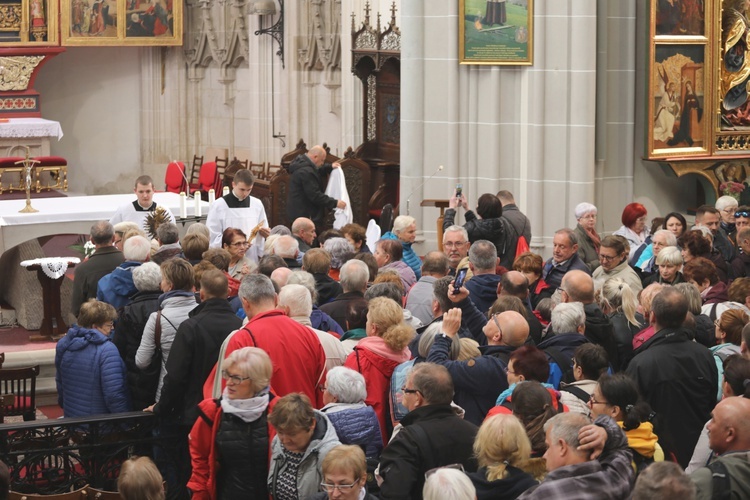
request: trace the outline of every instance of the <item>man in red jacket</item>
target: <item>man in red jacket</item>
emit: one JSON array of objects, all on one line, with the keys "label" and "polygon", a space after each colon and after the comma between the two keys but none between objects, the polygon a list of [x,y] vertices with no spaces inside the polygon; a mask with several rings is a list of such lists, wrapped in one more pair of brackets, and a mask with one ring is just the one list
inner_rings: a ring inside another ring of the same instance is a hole
[{"label": "man in red jacket", "polygon": [[244,347],[258,347],[267,352],[272,361],[274,368],[271,383],[274,393],[280,397],[293,392],[305,393],[319,410],[324,405],[320,388],[326,382],[325,353],[315,333],[285,315],[283,311],[277,308],[278,299],[271,280],[263,274],[253,274],[245,277],[240,287],[239,296],[249,321],[243,328],[234,333],[227,345],[225,357],[235,350]]}]

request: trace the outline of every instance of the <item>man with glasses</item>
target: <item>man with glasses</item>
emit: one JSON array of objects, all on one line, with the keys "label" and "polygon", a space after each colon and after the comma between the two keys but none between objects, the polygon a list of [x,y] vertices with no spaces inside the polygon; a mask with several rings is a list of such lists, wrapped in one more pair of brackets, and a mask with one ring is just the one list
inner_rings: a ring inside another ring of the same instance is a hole
[{"label": "man with glasses", "polygon": [[546,283],[555,288],[560,287],[563,277],[568,272],[574,270],[580,270],[590,274],[589,268],[578,255],[578,241],[575,233],[572,229],[564,228],[557,231],[553,238],[553,256],[546,262],[542,272],[542,277]]},{"label": "man with glasses", "polygon": [[254,182],[254,176],[249,170],[241,169],[236,173],[232,183],[232,191],[226,195],[216,200],[210,208],[206,222],[210,232],[210,247],[221,248],[223,232],[228,228],[239,228],[248,235],[250,245],[246,252],[246,256],[256,262],[263,256],[265,238],[270,235],[268,221],[263,204],[259,199],[250,195]]},{"label": "man with glasses", "polygon": [[[458,268],[468,266],[468,262],[462,265],[462,261],[467,257],[470,245],[467,231],[463,227],[456,225],[448,226],[444,231],[443,240],[443,251],[448,257],[450,269],[449,275],[454,276]],[[466,278],[468,279],[472,273],[468,273]]]},{"label": "man with glasses", "polygon": [[510,354],[516,349],[524,344],[529,334],[529,327],[525,318],[517,312],[509,311],[492,315],[483,328],[483,332],[487,340],[487,344],[479,347],[482,356],[465,361],[454,361],[450,359],[451,346],[458,333],[461,323],[462,309],[454,308],[444,313],[441,333],[436,336],[428,355],[427,361],[445,366],[452,378],[455,386],[455,402],[465,410],[465,420],[480,425],[491,408],[495,406],[497,398],[508,386],[506,374]]},{"label": "man with glasses", "polygon": [[441,365],[426,362],[416,364],[409,374],[403,387],[403,404],[410,411],[401,421],[403,428],[388,444],[381,455],[379,470],[383,481],[379,496],[381,500],[404,499],[421,500],[426,472],[437,467],[460,463],[468,473],[475,471],[477,467],[473,454],[472,448],[478,427],[456,415],[451,405],[454,392],[453,381],[447,369]]}]

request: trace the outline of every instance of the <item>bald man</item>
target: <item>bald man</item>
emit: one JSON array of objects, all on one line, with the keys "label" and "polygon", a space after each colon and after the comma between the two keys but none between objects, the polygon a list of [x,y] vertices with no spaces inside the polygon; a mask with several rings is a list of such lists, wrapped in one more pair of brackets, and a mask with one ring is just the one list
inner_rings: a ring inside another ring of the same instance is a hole
[{"label": "bald man", "polygon": [[316,145],[305,154],[300,155],[291,162],[289,169],[291,175],[289,187],[287,206],[287,216],[289,220],[293,221],[300,217],[310,218],[315,224],[319,231],[322,227],[326,209],[345,208],[347,203],[328,196],[323,192],[322,179],[331,172],[333,168],[340,168],[340,163],[325,164],[326,152],[321,146]]},{"label": "bald man", "polygon": [[529,334],[528,323],[522,315],[514,311],[508,311],[492,316],[483,328],[483,332],[487,339],[487,346],[479,346],[482,356],[466,361],[454,361],[450,359],[451,345],[458,341],[457,334],[461,324],[462,310],[454,307],[444,314],[441,333],[437,335],[428,355],[427,361],[445,366],[451,375],[455,388],[454,401],[466,411],[464,419],[480,426],[487,413],[494,405],[500,393],[508,388],[506,373],[510,354],[517,348],[524,344]]},{"label": "bald man", "polygon": [[[722,493],[731,494],[733,498],[750,498],[750,421],[747,417],[750,413],[750,400],[740,397],[731,397],[723,400],[717,404],[712,413],[712,417],[707,426],[709,434],[709,444],[712,451],[718,455],[708,466],[699,469],[690,475],[697,488],[697,499],[723,498]],[[714,473],[727,478],[723,481],[717,480],[713,478]]]},{"label": "bald man", "polygon": [[291,227],[292,234],[298,242],[300,252],[304,253],[310,250],[317,235],[315,225],[312,220],[305,217],[301,217],[294,220]]}]

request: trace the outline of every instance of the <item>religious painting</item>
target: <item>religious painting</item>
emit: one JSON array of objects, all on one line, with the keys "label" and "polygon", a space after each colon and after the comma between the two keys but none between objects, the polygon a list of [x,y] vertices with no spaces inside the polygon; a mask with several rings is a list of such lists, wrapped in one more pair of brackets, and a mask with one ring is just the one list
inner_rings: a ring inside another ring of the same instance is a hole
[{"label": "religious painting", "polygon": [[182,45],[182,10],[183,0],[62,0],[62,21],[63,45],[86,45],[93,46],[116,45],[156,45]]},{"label": "religious painting", "polygon": [[461,64],[484,65],[533,65],[533,0],[459,0],[459,59]]},{"label": "religious painting", "polygon": [[721,131],[736,130],[750,131],[750,102],[748,102],[748,85],[750,81],[750,53],[746,37],[750,35],[750,24],[747,18],[750,1],[725,1],[722,10],[721,55],[719,80],[721,105],[720,112],[720,127]]},{"label": "religious painting", "polygon": [[0,2],[0,46],[10,47],[48,45],[58,46],[58,0],[12,0]]},{"label": "religious painting", "polygon": [[666,44],[654,46],[654,62],[650,76],[649,131],[652,155],[678,156],[696,154],[706,154],[710,141],[708,124],[710,116],[705,113],[707,93],[704,65],[706,47],[702,44]]},{"label": "religious painting", "polygon": [[718,192],[720,196],[731,196],[737,199],[740,204],[750,204],[750,192],[747,188],[750,182],[748,178],[748,160],[734,160],[717,163],[711,167],[717,180],[718,188]]},{"label": "religious painting", "polygon": [[705,36],[705,0],[655,0],[655,36]]}]

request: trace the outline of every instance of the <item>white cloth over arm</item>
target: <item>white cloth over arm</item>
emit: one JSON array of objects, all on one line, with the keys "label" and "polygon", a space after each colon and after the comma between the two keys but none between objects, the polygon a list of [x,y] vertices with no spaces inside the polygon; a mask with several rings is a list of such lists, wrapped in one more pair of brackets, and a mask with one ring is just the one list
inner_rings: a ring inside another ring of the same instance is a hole
[{"label": "white cloth over arm", "polygon": [[336,208],[334,214],[334,218],[333,229],[339,229],[345,225],[353,222],[353,215],[350,200],[346,186],[344,174],[342,168],[334,168],[331,172],[325,194],[335,199],[344,201],[347,206],[343,209]]},{"label": "white cloth over arm", "polygon": [[366,239],[367,245],[371,252],[374,253],[377,241],[381,238],[382,234],[381,229],[374,219],[370,219],[370,220],[366,229]]}]

